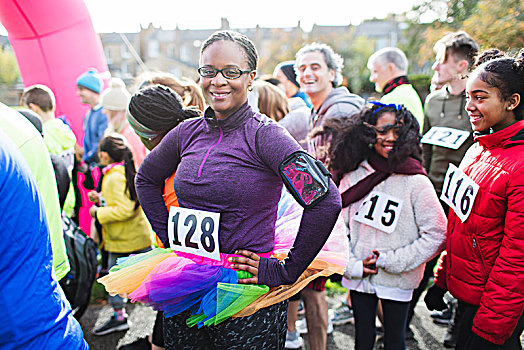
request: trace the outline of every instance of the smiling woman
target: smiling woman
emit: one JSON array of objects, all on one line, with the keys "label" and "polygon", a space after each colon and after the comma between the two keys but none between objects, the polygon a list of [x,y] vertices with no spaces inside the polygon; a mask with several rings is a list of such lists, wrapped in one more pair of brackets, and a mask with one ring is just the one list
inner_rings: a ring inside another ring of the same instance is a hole
[{"label": "smiling woman", "polygon": [[[256,56],[252,53],[256,53],[254,50],[244,51],[240,45],[232,41],[221,40],[217,40],[212,42],[208,42],[202,47],[199,72],[201,76],[201,83],[203,92],[207,102],[213,108],[217,119],[224,119],[230,114],[241,106],[247,100],[247,88],[252,89],[253,81],[256,75]],[[250,62],[248,54],[251,51],[253,57]]]},{"label": "smiling woman", "polygon": [[[212,35],[202,45],[199,72],[204,95],[209,105],[204,116],[186,120],[170,131],[145,159],[137,175],[136,186],[140,202],[155,232],[166,247],[174,248],[176,256],[166,257],[129,296],[134,301],[143,301],[165,311],[165,348],[223,348],[244,347],[282,349],[285,343],[287,302],[277,298],[243,317],[233,318],[219,316],[230,295],[225,289],[235,289],[254,296],[245,306],[272,287],[293,284],[316,257],[331,232],[340,212],[340,197],[326,170],[318,165],[281,126],[266,116],[252,111],[247,101],[247,93],[256,75],[258,54],[253,44],[246,36],[230,31],[221,31]],[[284,265],[275,255],[277,210],[283,187],[283,178],[287,179],[286,185],[304,209],[296,240],[288,245],[290,250]],[[174,188],[180,206],[167,208],[162,197],[164,180],[176,172]],[[293,177],[288,178],[292,172],[311,176],[315,181],[307,186]],[[189,325],[215,325],[197,329]]]}]

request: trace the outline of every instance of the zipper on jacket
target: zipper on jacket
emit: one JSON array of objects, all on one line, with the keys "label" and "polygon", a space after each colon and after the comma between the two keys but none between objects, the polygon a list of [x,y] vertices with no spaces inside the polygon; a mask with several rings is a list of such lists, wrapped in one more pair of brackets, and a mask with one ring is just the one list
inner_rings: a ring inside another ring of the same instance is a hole
[{"label": "zipper on jacket", "polygon": [[210,153],[213,148],[220,144],[223,136],[223,132],[220,126],[219,128],[218,126],[220,133],[218,141],[209,148],[204,157],[198,171],[197,177],[200,178],[203,167]]},{"label": "zipper on jacket", "polygon": [[476,251],[477,252],[480,260],[481,270],[482,268],[483,275],[482,277],[487,279],[487,270],[485,262],[480,248],[475,237],[472,237],[472,246],[475,252]]}]

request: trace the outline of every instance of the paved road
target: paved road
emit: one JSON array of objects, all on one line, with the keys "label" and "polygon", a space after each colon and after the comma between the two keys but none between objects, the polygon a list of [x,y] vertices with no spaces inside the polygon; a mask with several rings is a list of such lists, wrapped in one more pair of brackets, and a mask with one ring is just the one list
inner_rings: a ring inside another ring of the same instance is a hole
[{"label": "paved road", "polygon": [[[112,311],[109,305],[92,304],[88,309],[82,318],[80,322],[84,331],[85,337],[92,350],[114,350],[122,345],[130,343],[140,337],[145,336],[151,332],[155,317],[155,313],[151,308],[138,304],[132,304],[128,305],[127,310],[131,324],[130,329],[126,332],[119,332],[103,336],[96,336],[92,334],[91,330],[111,317]],[[407,349],[412,350],[418,349],[429,350],[444,349],[442,342],[446,329],[436,325],[432,322],[428,311],[423,304],[423,302],[419,302],[416,311],[416,315],[413,320],[412,325],[415,337],[407,342]],[[332,335],[328,336],[328,350],[346,349],[354,349],[354,326],[350,324],[340,326],[336,326]],[[342,294],[328,299],[328,304],[332,307],[339,303],[343,296]],[[305,336],[305,344],[304,349],[308,349],[307,344],[307,336]]]}]

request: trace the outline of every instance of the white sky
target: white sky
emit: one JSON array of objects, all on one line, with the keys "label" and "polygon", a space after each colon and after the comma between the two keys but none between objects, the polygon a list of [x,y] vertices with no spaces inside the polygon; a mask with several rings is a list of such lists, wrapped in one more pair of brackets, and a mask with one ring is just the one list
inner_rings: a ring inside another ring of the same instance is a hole
[{"label": "white sky", "polygon": [[[359,24],[363,19],[383,18],[390,13],[400,13],[410,10],[414,4],[419,4],[423,0],[304,0],[300,1],[280,0],[232,0],[226,1],[206,0],[84,0],[90,12],[95,30],[99,32],[138,32],[141,25],[145,27],[151,22],[156,26],[161,26],[165,29],[174,29],[178,23],[179,29],[219,29],[221,17],[225,17],[229,20],[231,28],[254,28],[257,24],[263,27],[295,27],[300,19],[302,29],[309,31],[313,24],[326,25],[338,25]],[[6,31],[0,24],[0,34],[6,35]]]}]

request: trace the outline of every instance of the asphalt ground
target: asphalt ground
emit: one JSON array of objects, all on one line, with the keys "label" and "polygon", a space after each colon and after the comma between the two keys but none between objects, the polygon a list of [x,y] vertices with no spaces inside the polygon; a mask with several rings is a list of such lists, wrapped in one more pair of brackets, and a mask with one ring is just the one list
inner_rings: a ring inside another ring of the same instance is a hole
[{"label": "asphalt ground", "polygon": [[[95,327],[104,323],[113,314],[110,306],[104,303],[92,303],[80,321],[86,339],[92,350],[114,350],[121,346],[132,342],[151,333],[155,317],[155,311],[148,307],[138,303],[128,304],[126,308],[131,325],[129,331],[123,331],[101,336],[96,336],[91,332]],[[442,343],[446,330],[445,326],[440,326],[433,323],[429,312],[423,304],[423,295],[417,306],[415,315],[411,325],[415,337],[407,341],[407,349],[412,350],[418,349],[429,350],[444,349]],[[328,336],[327,350],[343,349],[354,349],[354,324],[346,324],[334,327],[334,332]],[[329,307],[334,308],[344,297],[343,293],[327,298]],[[307,335],[303,335],[304,341],[303,349],[308,349]],[[377,342],[375,349],[380,349],[381,342]]]}]

